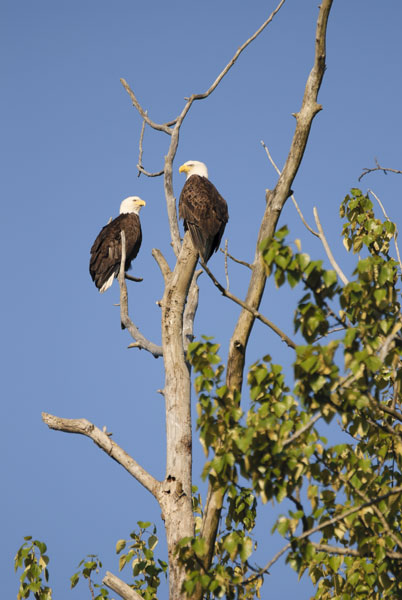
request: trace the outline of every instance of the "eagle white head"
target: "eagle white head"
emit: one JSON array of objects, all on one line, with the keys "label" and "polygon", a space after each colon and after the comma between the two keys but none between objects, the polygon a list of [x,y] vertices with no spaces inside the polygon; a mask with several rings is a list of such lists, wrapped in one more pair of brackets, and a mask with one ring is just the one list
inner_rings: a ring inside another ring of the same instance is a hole
[{"label": "eagle white head", "polygon": [[208,178],[208,172],[207,168],[205,164],[199,161],[189,160],[179,167],[179,173],[186,173],[186,180],[192,175],[198,175],[203,177]]},{"label": "eagle white head", "polygon": [[135,196],[131,196],[126,198],[121,202],[120,209],[120,214],[134,213],[138,215],[142,207],[146,205],[145,201],[140,198],[141,197]]}]

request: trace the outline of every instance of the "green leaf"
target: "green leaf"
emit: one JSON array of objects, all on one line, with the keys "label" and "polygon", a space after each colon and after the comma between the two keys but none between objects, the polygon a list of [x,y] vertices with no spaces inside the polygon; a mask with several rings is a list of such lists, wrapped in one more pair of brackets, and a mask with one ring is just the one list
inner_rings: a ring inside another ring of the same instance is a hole
[{"label": "green leaf", "polygon": [[290,523],[288,519],[284,517],[280,517],[280,519],[278,520],[276,528],[279,533],[283,536],[285,536],[289,528]]},{"label": "green leaf", "polygon": [[342,557],[340,556],[331,556],[331,557],[328,562],[328,563],[332,570],[337,574],[342,563]]},{"label": "green leaf", "polygon": [[125,548],[126,544],[126,540],[122,539],[121,539],[117,541],[116,546],[116,553],[118,554]]},{"label": "green leaf", "polygon": [[197,538],[193,543],[192,545],[193,549],[199,558],[200,557],[204,557],[207,551],[207,548],[205,539],[201,538]]},{"label": "green leaf", "polygon": [[242,562],[244,562],[249,558],[252,553],[253,547],[253,543],[251,539],[252,538],[246,537],[243,542],[240,549],[240,558]]},{"label": "green leaf", "polygon": [[380,370],[382,366],[382,362],[378,356],[372,355],[367,357],[364,361],[366,365],[371,372],[375,373]]},{"label": "green leaf", "polygon": [[158,543],[158,537],[155,535],[151,535],[148,540],[148,546],[150,550],[153,550],[156,546]]},{"label": "green leaf", "polygon": [[337,276],[335,271],[333,270],[328,270],[330,271],[325,271],[323,274],[323,280],[327,287],[329,287],[335,283],[336,283],[337,279]]}]

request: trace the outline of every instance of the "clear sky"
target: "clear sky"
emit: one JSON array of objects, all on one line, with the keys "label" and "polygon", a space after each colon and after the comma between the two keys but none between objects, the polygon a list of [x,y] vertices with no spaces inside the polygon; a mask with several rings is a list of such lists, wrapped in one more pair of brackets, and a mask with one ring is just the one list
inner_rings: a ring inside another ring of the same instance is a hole
[{"label": "clear sky", "polygon": [[[236,2],[225,0],[191,3],[182,1],[94,0],[2,0],[0,30],[1,96],[1,175],[2,336],[1,533],[0,558],[3,598],[15,598],[18,588],[12,560],[25,535],[29,534],[49,544],[51,584],[58,600],[90,597],[86,588],[69,589],[69,579],[80,559],[88,553],[98,553],[108,570],[118,573],[114,542],[129,535],[138,520],[153,520],[164,537],[159,508],[144,490],[87,438],[52,432],[41,422],[41,410],[69,418],[83,417],[113,432],[114,439],[157,478],[163,478],[165,455],[163,401],[156,389],[163,387],[162,364],[143,351],[126,350],[131,338],[120,330],[117,285],[101,297],[88,275],[89,248],[101,227],[116,213],[123,197],[139,194],[148,204],[142,211],[143,245],[133,273],[145,279],[141,284],[129,283],[131,317],[149,339],[160,342],[160,310],[156,304],[163,292],[161,275],[150,254],[158,246],[173,265],[161,179],[137,178],[138,142],[141,122],[118,78],[125,77],[152,119],[164,123],[181,112],[186,96],[206,90],[242,43],[260,26],[277,3],[270,1]],[[225,235],[232,255],[247,261],[253,258],[257,228],[263,212],[265,189],[275,186],[276,176],[259,142],[264,139],[279,166],[283,165],[294,129],[292,113],[298,111],[313,55],[318,0],[288,0],[275,20],[243,55],[211,97],[193,106],[184,124],[175,165],[174,186],[177,198],[184,181],[177,167],[189,158],[207,162],[210,177],[229,203],[230,219]],[[319,99],[324,109],[314,121],[308,148],[293,189],[309,223],[316,205],[335,255],[348,273],[351,263],[340,240],[339,204],[365,167],[373,166],[375,157],[385,166],[402,170],[401,133],[401,40],[402,6],[399,0],[334,0],[328,31],[327,68]],[[202,275],[196,334],[215,335],[224,355],[238,310]],[[376,174],[363,178],[361,188],[372,188],[384,203],[391,218],[402,227],[401,176]],[[309,597],[312,587],[304,576],[300,584],[290,569],[279,562],[273,570],[262,598]],[[261,311],[292,335],[293,298],[269,283]],[[272,333],[257,323],[247,357],[248,366],[267,352],[290,371],[291,358]],[[280,220],[312,255],[323,258],[321,245],[307,233],[289,201]],[[143,163],[148,171],[161,170],[168,137],[146,130]],[[273,510],[267,505],[261,513],[259,563],[266,563],[281,546],[281,540],[270,540]],[[244,297],[247,272],[233,264],[230,268],[231,290]],[[224,279],[223,257],[216,254],[209,264],[218,277]],[[195,438],[195,481],[199,481],[203,455]]]}]

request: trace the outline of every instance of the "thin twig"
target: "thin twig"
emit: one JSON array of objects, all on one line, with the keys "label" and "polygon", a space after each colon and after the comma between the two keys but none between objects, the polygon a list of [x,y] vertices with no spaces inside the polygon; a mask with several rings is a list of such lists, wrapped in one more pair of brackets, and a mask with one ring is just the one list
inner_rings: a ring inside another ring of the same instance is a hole
[{"label": "thin twig", "polygon": [[164,174],[164,170],[161,170],[157,172],[150,172],[146,170],[142,167],[138,167],[138,165],[137,164],[138,169],[142,175],[143,174],[146,175],[146,176],[151,178],[155,177],[159,177],[163,175]]},{"label": "thin twig", "polygon": [[324,247],[326,253],[331,264],[341,280],[345,286],[350,282],[349,281],[337,263],[333,255],[326,238],[322,227],[319,219],[318,212],[316,207],[314,207],[313,210],[314,215],[316,224],[319,232],[319,237]]},{"label": "thin twig", "polygon": [[226,238],[225,243],[225,258],[224,263],[226,282],[226,290],[229,291],[230,286],[228,270],[228,262],[227,260],[228,256],[227,252],[228,248],[228,241]]},{"label": "thin twig", "polygon": [[400,422],[402,422],[402,413],[398,411],[383,404],[375,399],[371,394],[367,393],[367,395],[373,405],[379,410],[394,417],[394,418]]},{"label": "thin twig", "polygon": [[291,348],[296,349],[296,345],[282,330],[260,313],[256,310],[234,295],[223,287],[208,268],[205,263],[201,262],[203,268],[214,284],[224,296],[230,299],[252,314],[256,318],[266,325],[276,333],[281,339],[284,342]]},{"label": "thin twig", "polygon": [[[397,228],[395,224],[394,242],[396,250],[397,256],[401,270],[402,272],[402,263],[398,245],[397,242],[397,238],[399,233]],[[376,200],[381,208],[386,219],[390,222],[391,222],[388,216],[382,203],[375,193],[370,189],[368,191]]]},{"label": "thin twig", "polygon": [[142,282],[143,280],[143,278],[139,277],[135,277],[130,275],[127,273],[125,273],[125,278],[128,280],[135,282]]},{"label": "thin twig", "polygon": [[389,350],[391,344],[397,335],[400,330],[402,326],[402,322],[399,320],[393,327],[389,335],[386,337],[378,354],[378,356],[383,363]]},{"label": "thin twig", "polygon": [[139,331],[130,318],[128,312],[128,296],[125,278],[125,270],[126,248],[125,233],[121,230],[121,260],[118,278],[120,289],[120,315],[122,327],[127,329],[135,341],[135,346],[130,345],[130,347],[135,347],[140,349],[144,349],[151,353],[156,358],[162,356],[163,352],[161,347],[146,339]]},{"label": "thin twig", "polygon": [[[298,213],[302,221],[305,226],[314,236],[319,237],[319,234],[311,228],[305,219],[303,214],[297,202],[293,193],[292,192],[291,198]],[[274,168],[279,176],[281,175],[281,172],[274,161],[265,142],[261,140],[261,143],[266,152],[268,158]]]},{"label": "thin twig", "polygon": [[346,326],[341,326],[343,327],[335,327],[332,329],[328,330],[325,334],[318,336],[315,340],[316,342],[332,334],[340,331],[344,331],[346,328]]},{"label": "thin twig", "polygon": [[250,263],[237,259],[230,254],[231,253],[226,252],[226,249],[220,248],[219,250],[226,256],[234,262],[235,262],[242,265],[248,267],[246,268],[252,269],[252,265]]},{"label": "thin twig", "polygon": [[[340,547],[331,545],[312,542],[310,542],[311,544],[316,550],[325,552],[329,554],[360,557],[373,557],[375,556],[365,553],[363,553],[356,549]],[[386,556],[389,558],[398,560],[402,560],[402,553],[396,552],[386,551]]]},{"label": "thin twig", "polygon": [[[142,163],[143,147],[143,141],[145,129],[146,122],[145,119],[143,119],[140,136],[139,143],[139,156],[137,165],[138,171],[138,175],[136,176],[140,177],[141,173],[141,168],[143,167]],[[146,110],[145,112],[146,116],[148,114]]]},{"label": "thin twig", "polygon": [[147,111],[142,108],[137,99],[134,93],[127,82],[124,78],[120,78],[121,83],[127,92],[129,94],[133,104],[145,122],[151,127],[156,130],[161,131],[169,135],[173,134],[172,133],[172,129],[170,127],[176,123],[176,120],[163,124],[159,124],[152,121],[148,116]]},{"label": "thin twig", "polygon": [[385,175],[389,172],[397,174],[402,174],[402,171],[400,170],[393,169],[389,168],[385,168],[379,165],[377,158],[375,158],[376,167],[374,168],[364,168],[362,174],[359,176],[358,181],[362,181],[360,180],[366,175],[373,172],[378,171],[382,171]]},{"label": "thin twig", "polygon": [[214,82],[206,92],[199,94],[194,95],[188,100],[198,100],[203,99],[209,96],[215,89],[223,78],[228,72],[234,64],[239,56],[250,43],[254,41],[257,37],[267,26],[273,19],[278,12],[284,4],[285,0],[281,0],[277,6],[267,19],[249,39],[240,46],[230,61],[223,70],[218,76]]},{"label": "thin twig", "polygon": [[289,438],[283,442],[283,447],[285,447],[289,445],[299,438],[302,435],[308,430],[322,417],[322,413],[317,413],[309,422],[299,429]]}]

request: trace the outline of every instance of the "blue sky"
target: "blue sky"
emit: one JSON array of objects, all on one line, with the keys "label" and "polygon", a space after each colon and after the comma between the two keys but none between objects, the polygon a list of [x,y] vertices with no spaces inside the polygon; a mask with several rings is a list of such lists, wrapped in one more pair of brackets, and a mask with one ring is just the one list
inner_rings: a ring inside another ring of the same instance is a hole
[{"label": "blue sky", "polygon": [[[2,592],[5,598],[15,597],[17,589],[12,560],[25,534],[45,541],[49,546],[51,582],[58,600],[86,597],[87,589],[69,590],[69,578],[82,556],[97,552],[108,569],[117,573],[116,540],[129,535],[138,520],[153,520],[164,537],[159,508],[143,489],[88,439],[49,431],[41,420],[41,410],[65,417],[84,417],[113,432],[115,440],[158,478],[163,478],[165,457],[163,403],[156,390],[164,385],[161,364],[143,351],[127,350],[129,335],[120,330],[117,285],[100,297],[88,275],[89,249],[100,228],[117,213],[120,202],[127,195],[138,194],[148,202],[142,213],[143,245],[133,271],[145,281],[129,286],[131,316],[145,336],[160,342],[160,310],[155,303],[163,294],[162,279],[150,251],[156,245],[173,265],[161,179],[137,178],[138,142],[141,122],[118,78],[125,77],[154,121],[166,122],[181,112],[186,96],[206,90],[237,49],[258,28],[275,6],[274,2],[205,1],[200,3],[122,0],[50,1],[2,0],[0,25],[2,209],[2,364],[3,414],[1,445]],[[265,189],[275,186],[276,176],[259,142],[264,139],[279,166],[283,166],[294,129],[292,113],[298,111],[313,56],[317,0],[288,0],[274,21],[241,57],[211,97],[193,106],[182,128],[174,175],[174,187],[177,198],[184,181],[177,168],[188,158],[206,161],[211,179],[229,203],[230,219],[226,232],[231,253],[246,261],[253,258],[257,228],[263,212]],[[399,1],[335,0],[328,29],[327,68],[319,99],[324,109],[315,119],[305,157],[292,189],[310,223],[316,205],[336,258],[349,273],[353,265],[340,240],[339,204],[365,167],[373,166],[375,156],[383,166],[401,169],[401,37],[402,7]],[[202,276],[196,334],[215,335],[224,355],[238,310]],[[361,180],[362,189],[373,188],[401,229],[401,177],[375,173]],[[312,587],[304,577],[300,584],[289,568],[279,563],[272,571],[263,597],[292,598],[297,585],[298,596],[308,598]],[[267,352],[289,369],[292,358],[274,335],[257,323],[247,356],[248,366]],[[261,311],[292,334],[292,297],[268,284]],[[148,171],[160,170],[168,145],[167,136],[146,130],[143,163]],[[301,238],[304,251],[323,258],[322,248],[305,230],[289,201],[279,223],[289,225],[292,239]],[[273,515],[269,506],[261,513],[260,563],[268,561],[282,542],[268,537]],[[241,266],[230,266],[231,291],[244,297],[247,274]],[[217,254],[209,264],[219,278],[224,279],[223,258]],[[202,469],[202,453],[195,438],[195,481]]]}]

